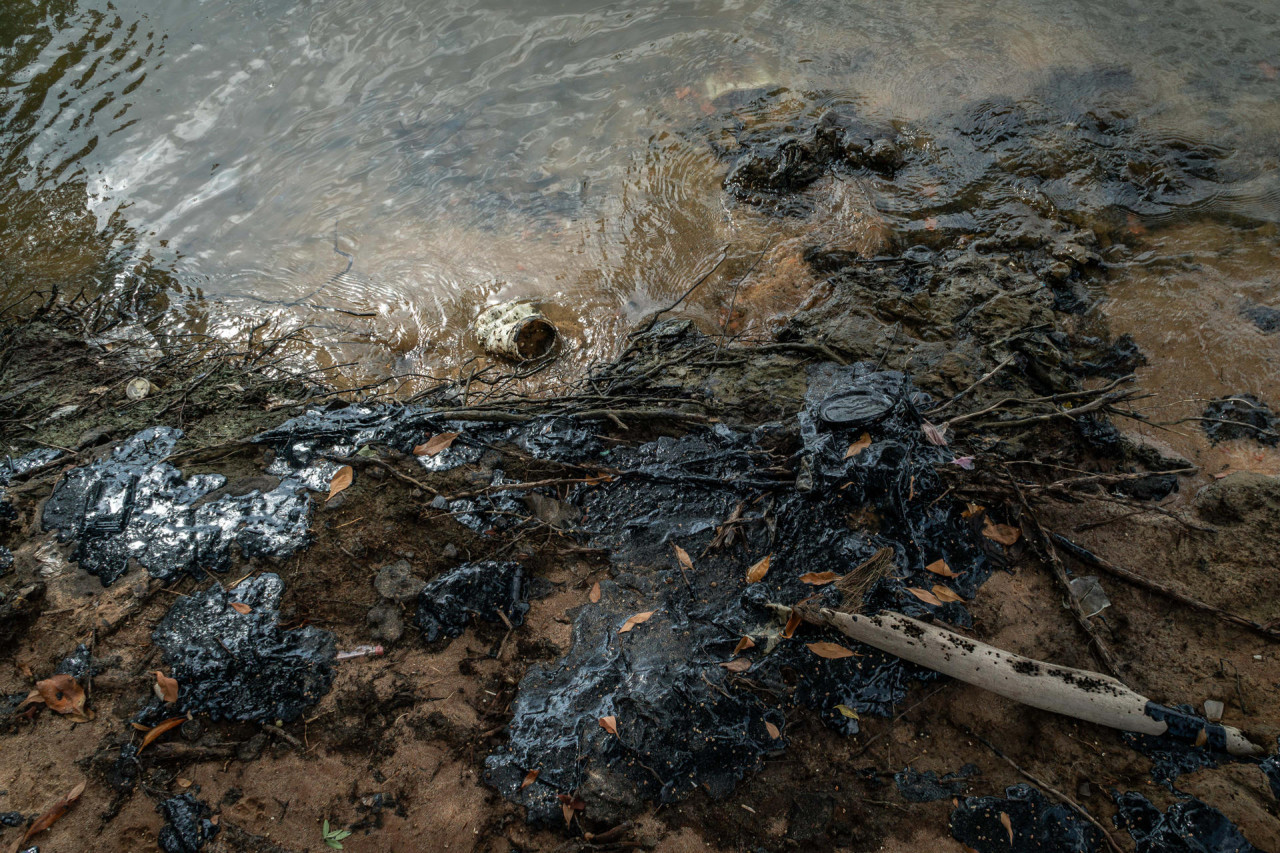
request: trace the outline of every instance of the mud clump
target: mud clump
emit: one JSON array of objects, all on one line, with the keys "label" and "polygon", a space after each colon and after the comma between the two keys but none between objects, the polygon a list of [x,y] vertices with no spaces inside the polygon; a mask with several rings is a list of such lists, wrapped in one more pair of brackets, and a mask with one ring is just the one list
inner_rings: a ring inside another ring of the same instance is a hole
[{"label": "mud clump", "polygon": [[183,711],[207,713],[214,720],[293,721],[328,692],[334,678],[335,640],[332,633],[310,626],[283,631],[279,626],[279,605],[284,583],[275,574],[263,574],[245,581],[229,592],[216,586],[177,600],[152,634],[180,687],[178,707]]}]

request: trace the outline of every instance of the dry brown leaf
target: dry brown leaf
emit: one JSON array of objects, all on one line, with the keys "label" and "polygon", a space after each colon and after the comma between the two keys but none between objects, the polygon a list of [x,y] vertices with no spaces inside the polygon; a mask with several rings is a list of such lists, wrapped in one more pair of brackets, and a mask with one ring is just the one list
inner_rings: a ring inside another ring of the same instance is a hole
[{"label": "dry brown leaf", "polygon": [[534,783],[540,774],[540,769],[534,769],[529,772],[521,783],[520,790],[522,790],[528,787]]},{"label": "dry brown leaf", "polygon": [[935,606],[941,606],[943,602],[931,592],[919,588],[909,587],[906,590],[925,603]]},{"label": "dry brown leaf", "polygon": [[971,518],[985,511],[985,507],[969,502],[965,510],[960,513],[963,518]]},{"label": "dry brown leaf", "polygon": [[742,657],[738,657],[731,661],[719,664],[730,672],[738,673],[746,671],[752,666],[751,662],[748,658]]},{"label": "dry brown leaf", "polygon": [[840,645],[828,642],[818,642],[805,645],[809,650],[820,657],[827,659],[840,659],[854,656],[854,652]]},{"label": "dry brown leaf", "polygon": [[617,735],[617,725],[616,716],[611,715],[599,718],[599,725],[612,735]]},{"label": "dry brown leaf", "polygon": [[938,600],[945,602],[961,602],[965,599],[949,587],[940,584],[932,586],[932,591]]},{"label": "dry brown leaf", "polygon": [[139,753],[158,738],[167,732],[179,726],[187,720],[186,716],[167,719],[158,724],[147,732],[142,741],[138,749]]},{"label": "dry brown leaf", "polygon": [[21,849],[29,839],[46,830],[67,813],[70,808],[79,799],[86,787],[87,782],[82,781],[56,803],[37,818],[28,829],[15,849]]},{"label": "dry brown leaf", "polygon": [[673,547],[680,567],[686,570],[693,570],[693,564],[689,554],[680,546],[673,543]]},{"label": "dry brown leaf", "polygon": [[634,615],[628,618],[620,629],[618,633],[622,634],[630,632],[634,627],[647,621],[654,615],[656,611],[646,611]]},{"label": "dry brown leaf", "polygon": [[793,609],[790,614],[782,635],[784,639],[789,639],[793,637],[795,632],[799,627],[802,622],[801,614]]},{"label": "dry brown leaf", "polygon": [[869,433],[864,432],[857,440],[850,444],[843,458],[846,459],[856,456],[872,444],[872,440]]},{"label": "dry brown leaf", "polygon": [[1021,538],[1022,533],[1020,529],[1010,525],[994,523],[988,517],[985,521],[982,533],[988,538],[1006,547],[1013,545]]},{"label": "dry brown leaf", "polygon": [[598,603],[601,598],[601,587],[599,582],[594,583],[589,592],[589,600],[593,603]]},{"label": "dry brown leaf", "polygon": [[131,726],[136,730],[144,732],[150,731],[150,727],[144,724],[137,722],[132,722]]},{"label": "dry brown leaf", "polygon": [[800,580],[805,583],[819,586],[828,584],[837,580],[841,577],[834,572],[828,571],[823,572],[812,572],[800,576]]},{"label": "dry brown leaf", "polygon": [[771,559],[771,555],[766,555],[765,557],[750,567],[747,572],[746,577],[747,583],[752,584],[761,581],[768,573]]},{"label": "dry brown leaf", "polygon": [[572,820],[574,815],[574,811],[570,803],[562,800],[561,803],[562,813],[567,827],[572,826]]},{"label": "dry brown leaf", "polygon": [[239,614],[246,615],[252,612],[252,607],[242,602],[235,601],[229,602],[229,606]]},{"label": "dry brown leaf", "polygon": [[[74,678],[68,674],[57,674],[47,679],[39,681],[35,685],[39,700],[44,702],[49,708],[59,714],[82,718],[90,719],[85,709],[86,696],[85,692]],[[32,701],[30,695],[26,701]]]},{"label": "dry brown leaf", "polygon": [[772,739],[779,739],[781,736],[781,732],[777,726],[770,722],[766,721],[765,726],[768,733]]},{"label": "dry brown leaf", "polygon": [[157,692],[162,701],[169,703],[176,702],[179,694],[179,685],[176,679],[165,675],[159,671],[155,671]]},{"label": "dry brown leaf", "polygon": [[958,573],[952,571],[943,558],[930,563],[925,567],[927,571],[944,577],[953,578],[959,577]]},{"label": "dry brown leaf", "polygon": [[999,816],[1001,824],[1005,827],[1008,833],[1009,841],[1010,845],[1012,846],[1014,838],[1014,834],[1010,818],[1008,814],[1002,811]]},{"label": "dry brown leaf", "polygon": [[1198,733],[1194,744],[1197,748],[1203,746],[1207,743],[1208,737],[1207,728],[1202,728]]},{"label": "dry brown leaf", "polygon": [[412,453],[416,456],[434,456],[449,448],[460,435],[456,432],[445,432],[433,436],[425,443],[415,447]]},{"label": "dry brown leaf", "polygon": [[909,486],[908,503],[914,499],[914,489],[915,477],[911,476],[909,482]]},{"label": "dry brown leaf", "polygon": [[735,647],[733,653],[735,657],[745,650],[753,647],[757,644],[748,636],[744,635]]},{"label": "dry brown leaf", "polygon": [[330,482],[330,490],[325,502],[333,499],[337,495],[349,487],[352,483],[354,475],[353,468],[348,465],[344,465],[335,472]]}]

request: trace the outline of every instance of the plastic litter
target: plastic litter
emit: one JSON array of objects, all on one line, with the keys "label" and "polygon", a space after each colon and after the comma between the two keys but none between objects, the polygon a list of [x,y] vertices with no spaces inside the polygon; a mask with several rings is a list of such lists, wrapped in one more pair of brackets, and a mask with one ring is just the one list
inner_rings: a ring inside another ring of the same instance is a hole
[{"label": "plastic litter", "polygon": [[491,354],[522,362],[543,358],[553,352],[558,336],[556,328],[540,311],[534,304],[526,300],[517,300],[487,307],[479,316],[474,325],[475,334],[483,347]]},{"label": "plastic litter", "polygon": [[1139,792],[1126,792],[1113,795],[1119,811],[1113,819],[1117,827],[1127,830],[1135,843],[1136,853],[1258,853],[1258,849],[1243,836],[1236,825],[1218,810],[1195,798],[1174,802],[1163,814]]},{"label": "plastic litter", "polygon": [[[152,640],[161,648],[165,662],[180,685],[179,710],[208,713],[212,719],[291,721],[326,694],[332,685],[336,655],[334,635],[313,626],[284,630],[279,627],[279,606],[284,584],[276,574],[263,574],[246,580],[229,592],[216,585],[177,600],[155,629]],[[241,613],[230,606],[233,601],[248,606],[249,612]]]},{"label": "plastic litter", "polygon": [[520,625],[527,610],[525,572],[518,564],[486,561],[461,565],[429,581],[419,592],[415,622],[428,642],[460,636],[466,628],[473,615],[491,622],[502,622],[504,617],[513,625]]},{"label": "plastic litter", "polygon": [[282,558],[307,544],[311,500],[299,482],[287,479],[271,491],[201,500],[225,484],[225,478],[215,474],[198,475],[184,481],[179,470],[164,462],[182,435],[180,430],[153,426],[125,441],[110,457],[66,472],[55,488],[43,511],[44,528],[59,530],[59,540],[78,542],[71,557],[108,587],[126,572],[130,558],[144,566],[152,576],[168,581],[187,573],[200,578],[205,570],[224,572],[230,567],[233,545],[246,557]]},{"label": "plastic litter", "polygon": [[1092,853],[1103,848],[1103,839],[1098,830],[1067,807],[1049,800],[1040,790],[1025,784],[1018,784],[1006,788],[1005,797],[968,797],[950,815],[950,830],[955,839],[980,853],[1007,853],[1011,851],[1035,851],[1039,853]]},{"label": "plastic litter", "polygon": [[958,771],[939,777],[935,771],[920,771],[907,767],[894,774],[894,781],[902,797],[909,802],[928,802],[961,796],[969,787],[969,780],[980,773],[974,764],[966,764]]},{"label": "plastic litter", "polygon": [[209,819],[212,813],[208,805],[188,793],[162,801],[158,807],[166,822],[160,831],[158,839],[160,849],[166,853],[196,853],[219,832],[220,828]]},{"label": "plastic litter", "polygon": [[1085,576],[1072,579],[1068,584],[1072,595],[1079,603],[1087,618],[1097,615],[1110,606],[1111,604],[1096,576]]}]

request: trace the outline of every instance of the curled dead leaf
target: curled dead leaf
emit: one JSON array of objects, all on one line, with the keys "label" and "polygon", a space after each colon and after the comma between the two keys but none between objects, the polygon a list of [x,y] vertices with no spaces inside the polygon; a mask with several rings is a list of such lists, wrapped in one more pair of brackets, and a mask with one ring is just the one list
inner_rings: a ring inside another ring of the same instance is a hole
[{"label": "curled dead leaf", "polygon": [[246,615],[252,612],[252,608],[248,605],[242,602],[237,601],[229,602],[229,606],[239,614]]},{"label": "curled dead leaf", "polygon": [[15,849],[21,849],[31,838],[47,829],[67,813],[84,792],[87,782],[82,781],[56,803],[39,816],[30,826]]},{"label": "curled dead leaf", "polygon": [[616,716],[611,715],[599,718],[599,725],[612,735],[617,735],[617,723]]},{"label": "curled dead leaf", "polygon": [[985,511],[985,508],[980,505],[969,502],[967,505],[965,510],[961,512],[961,516],[966,519],[971,518]]},{"label": "curled dead leaf", "polygon": [[850,708],[846,705],[842,704],[837,704],[834,709],[847,718],[857,720],[860,718],[856,710]]},{"label": "curled dead leaf", "polygon": [[935,606],[940,606],[944,603],[932,593],[923,589],[908,586],[907,591],[911,593],[920,600],[928,604]]},{"label": "curled dead leaf", "polygon": [[520,785],[520,791],[528,787],[534,783],[540,774],[540,769],[535,768],[528,773]]},{"label": "curled dead leaf", "polygon": [[749,568],[746,575],[746,581],[750,584],[756,583],[762,580],[768,573],[771,559],[771,555],[767,555]]},{"label": "curled dead leaf", "polygon": [[344,465],[335,472],[330,482],[330,490],[325,502],[333,499],[337,495],[348,488],[353,483],[354,472],[352,467],[348,465]]},{"label": "curled dead leaf", "polygon": [[735,657],[745,650],[753,647],[757,644],[748,636],[744,635],[735,647],[733,653]]},{"label": "curled dead leaf", "polygon": [[844,647],[834,643],[826,642],[818,642],[805,645],[812,652],[820,657],[827,659],[840,659],[854,656],[854,652]]},{"label": "curled dead leaf", "polygon": [[184,716],[167,719],[158,724],[147,732],[142,741],[138,749],[139,753],[161,736],[184,723],[188,719]]},{"label": "curled dead leaf", "polygon": [[940,584],[932,586],[932,591],[935,597],[943,602],[961,602],[965,599],[949,587]]},{"label": "curled dead leaf", "polygon": [[994,523],[987,517],[982,531],[983,535],[989,539],[1007,547],[1011,546],[1021,538],[1022,533],[1020,529],[1011,525]]},{"label": "curled dead leaf", "polygon": [[857,455],[872,444],[872,440],[869,433],[864,432],[857,440],[850,444],[843,458],[848,459]]},{"label": "curled dead leaf", "polygon": [[828,584],[838,580],[840,576],[833,572],[829,571],[823,572],[812,572],[800,576],[800,580],[805,583],[818,586]]},{"label": "curled dead leaf", "polygon": [[654,615],[656,611],[646,611],[634,615],[628,618],[620,629],[618,633],[622,634],[630,632],[634,627],[647,621]]},{"label": "curled dead leaf", "polygon": [[927,421],[922,421],[922,430],[929,443],[938,446],[946,446],[948,442],[945,436],[947,427],[944,425],[940,427],[933,424]]},{"label": "curled dead leaf", "polygon": [[693,564],[689,554],[680,546],[673,543],[673,547],[680,567],[685,570],[693,570]]},{"label": "curled dead leaf", "polygon": [[925,567],[927,571],[944,577],[953,578],[959,577],[959,573],[952,571],[943,558],[929,564]]},{"label": "curled dead leaf", "polygon": [[782,736],[780,730],[777,726],[770,722],[766,721],[765,724],[766,730],[772,739],[778,739]]},{"label": "curled dead leaf", "polygon": [[738,657],[731,661],[718,664],[729,671],[736,673],[744,672],[750,669],[751,665],[751,661],[747,658],[743,657]]},{"label": "curled dead leaf", "polygon": [[1010,845],[1012,846],[1014,838],[1014,834],[1010,818],[1008,814],[1004,812],[1000,812],[999,818],[1001,823],[1007,831]]},{"label": "curled dead leaf", "polygon": [[24,700],[23,705],[35,702],[42,702],[57,714],[69,716],[76,721],[86,721],[93,718],[85,709],[86,697],[84,690],[70,674],[55,674],[49,678],[36,682],[35,691]]},{"label": "curled dead leaf", "polygon": [[155,671],[156,683],[155,687],[158,697],[163,701],[167,703],[177,702],[179,693],[179,685],[176,679],[165,675],[159,671]]},{"label": "curled dead leaf", "polygon": [[601,599],[602,592],[599,582],[594,583],[589,592],[589,600],[593,603],[598,603]]},{"label": "curled dead leaf", "polygon": [[413,448],[414,456],[434,456],[449,448],[460,435],[456,432],[445,432],[433,436],[426,442]]},{"label": "curled dead leaf", "polygon": [[793,609],[790,614],[782,635],[784,639],[789,639],[793,637],[795,632],[803,621],[799,612]]}]

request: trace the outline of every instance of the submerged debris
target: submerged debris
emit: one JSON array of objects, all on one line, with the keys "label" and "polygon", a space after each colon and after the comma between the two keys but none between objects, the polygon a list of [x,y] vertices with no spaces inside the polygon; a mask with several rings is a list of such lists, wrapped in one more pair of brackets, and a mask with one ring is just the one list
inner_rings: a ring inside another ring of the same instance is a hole
[{"label": "submerged debris", "polygon": [[1017,784],[1006,789],[1004,797],[967,797],[951,814],[950,825],[953,838],[980,853],[1007,853],[1011,850],[1044,853],[1091,853],[1102,848],[1102,835],[1097,829],[1065,806],[1052,802],[1039,790],[1026,784]]},{"label": "submerged debris", "polygon": [[483,561],[459,566],[431,580],[419,592],[415,622],[429,643],[444,637],[456,637],[462,634],[473,615],[491,622],[504,622],[518,626],[527,612],[525,571],[518,564]]},{"label": "submerged debris", "polygon": [[310,541],[307,528],[311,500],[299,482],[287,479],[266,494],[256,490],[243,495],[212,495],[226,484],[226,478],[216,474],[198,475],[184,481],[179,470],[164,462],[182,435],[180,430],[155,426],[138,433],[113,451],[110,457],[67,472],[55,488],[43,511],[44,529],[58,529],[60,541],[78,541],[71,557],[108,587],[126,572],[130,558],[145,566],[152,576],[168,581],[185,574],[203,578],[205,570],[224,572],[229,568],[233,545],[238,545],[244,557],[285,557]]},{"label": "submerged debris", "polygon": [[179,710],[208,713],[213,720],[292,721],[329,691],[334,676],[335,638],[330,632],[311,626],[284,631],[279,626],[279,606],[284,584],[276,574],[263,574],[244,581],[229,592],[216,585],[177,600],[157,626],[153,636],[180,687]]},{"label": "submerged debris", "polygon": [[1258,853],[1258,848],[1251,844],[1222,812],[1194,798],[1174,802],[1163,814],[1139,792],[1116,793],[1115,800],[1119,810],[1114,819],[1115,825],[1128,831],[1135,843],[1137,853]]},{"label": "submerged debris", "polygon": [[1202,424],[1205,432],[1212,442],[1237,439],[1252,439],[1269,446],[1280,444],[1280,421],[1268,406],[1249,393],[1212,400],[1205,409]]},{"label": "submerged debris", "polygon": [[160,849],[166,853],[196,853],[219,832],[219,826],[210,820],[212,813],[208,805],[188,793],[162,801],[158,807],[166,822],[160,831],[158,839]]}]

